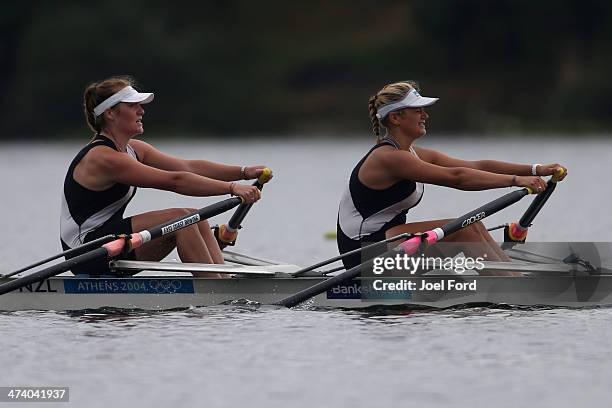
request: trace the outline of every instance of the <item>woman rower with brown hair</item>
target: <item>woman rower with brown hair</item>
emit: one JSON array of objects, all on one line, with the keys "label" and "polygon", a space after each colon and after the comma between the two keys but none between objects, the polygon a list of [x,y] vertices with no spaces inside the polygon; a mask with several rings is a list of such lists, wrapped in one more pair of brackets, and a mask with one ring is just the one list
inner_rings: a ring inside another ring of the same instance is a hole
[{"label": "woman rower with brown hair", "polygon": [[[124,211],[139,187],[160,189],[185,195],[203,197],[230,194],[242,197],[250,204],[260,199],[260,191],[254,186],[237,183],[238,180],[259,178],[265,166],[249,166],[229,165],[203,160],[186,160],[163,153],[144,141],[133,138],[144,133],[143,120],[144,110],[143,105],[152,102],[154,94],[136,91],[134,81],[129,77],[113,77],[87,86],[84,93],[84,111],[87,124],[94,133],[94,137],[76,156],[70,165],[65,179],[63,191],[60,234],[62,246],[66,250],[109,234],[130,234],[190,213],[195,210],[187,208],[171,208],[148,212],[124,218]],[[207,222],[203,221],[148,243],[128,255],[128,259],[159,261],[176,247],[182,262],[223,263],[222,254]],[[75,268],[74,273],[95,276],[110,274],[106,261]]]}]

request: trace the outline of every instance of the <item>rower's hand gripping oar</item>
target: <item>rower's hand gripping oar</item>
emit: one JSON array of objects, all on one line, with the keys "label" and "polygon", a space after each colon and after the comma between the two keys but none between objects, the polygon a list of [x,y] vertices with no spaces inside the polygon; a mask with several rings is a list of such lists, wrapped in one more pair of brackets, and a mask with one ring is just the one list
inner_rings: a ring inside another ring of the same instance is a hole
[{"label": "rower's hand gripping oar", "polygon": [[[517,202],[525,196],[534,192],[526,187],[519,190],[511,192],[464,215],[440,227],[429,231],[419,236],[409,239],[402,243],[392,250],[386,252],[378,257],[394,257],[399,253],[403,253],[411,255],[423,248],[424,245],[431,245],[447,236],[464,228]],[[364,272],[372,271],[375,258],[319,283],[318,283],[295,294],[285,298],[275,303],[276,304],[288,307],[292,307],[308,299],[326,291],[344,282],[352,279]]]},{"label": "rower's hand gripping oar", "polygon": [[[214,235],[221,249],[227,246],[231,246],[235,245],[239,229],[241,228],[241,224],[253,205],[252,203],[242,203],[236,210],[230,219],[227,224],[218,225],[214,227]],[[252,185],[256,187],[261,191],[265,183],[266,183],[270,180],[272,173],[271,169],[266,167],[258,178]]]},{"label": "rower's hand gripping oar", "polygon": [[193,213],[167,222],[140,232],[131,234],[129,240],[122,237],[107,243],[98,248],[75,257],[58,264],[54,265],[28,275],[5,283],[0,286],[0,295],[4,294],[23,287],[43,280],[67,271],[77,266],[87,262],[111,259],[123,253],[128,252],[141,246],[145,243],[164,235],[169,234],[211,217],[218,215],[232,209],[245,201],[240,197],[233,197],[200,209]]},{"label": "rower's hand gripping oar", "polygon": [[518,222],[509,223],[504,226],[504,243],[518,243],[525,242],[528,233],[528,229],[532,224],[532,222],[554,191],[560,178],[565,174],[565,169],[561,168],[548,180],[546,189],[535,197],[530,205]]}]

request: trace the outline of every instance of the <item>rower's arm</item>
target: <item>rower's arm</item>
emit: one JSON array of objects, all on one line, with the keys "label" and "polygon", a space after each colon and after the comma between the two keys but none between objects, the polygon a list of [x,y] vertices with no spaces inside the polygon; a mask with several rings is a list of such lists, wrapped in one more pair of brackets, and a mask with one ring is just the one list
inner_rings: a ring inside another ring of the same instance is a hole
[{"label": "rower's arm", "polygon": [[196,196],[210,196],[227,194],[231,193],[230,183],[205,177],[186,171],[172,171],[156,168],[135,160],[126,154],[120,153],[106,147],[96,147],[89,152],[84,161],[83,173],[95,176],[97,183],[109,185],[120,183],[139,187],[152,188],[170,191],[185,195]]},{"label": "rower's arm", "polygon": [[493,173],[526,176],[531,175],[531,165],[527,164],[520,164],[491,160],[486,160],[470,161],[454,158],[435,150],[415,146],[414,148],[417,154],[420,158],[428,163],[444,167],[461,167],[484,171]]},{"label": "rower's arm", "polygon": [[242,179],[241,170],[241,166],[233,165],[229,165],[203,160],[188,160],[180,158],[163,153],[144,141],[134,139],[129,143],[136,151],[142,163],[155,168],[170,171],[183,171],[218,180],[233,181]]},{"label": "rower's arm", "polygon": [[376,166],[382,166],[390,175],[396,179],[405,179],[424,183],[433,184],[450,187],[462,190],[482,190],[512,186],[514,176],[498,174],[467,167],[447,167],[427,162],[416,157],[408,152],[395,150],[376,155]]}]

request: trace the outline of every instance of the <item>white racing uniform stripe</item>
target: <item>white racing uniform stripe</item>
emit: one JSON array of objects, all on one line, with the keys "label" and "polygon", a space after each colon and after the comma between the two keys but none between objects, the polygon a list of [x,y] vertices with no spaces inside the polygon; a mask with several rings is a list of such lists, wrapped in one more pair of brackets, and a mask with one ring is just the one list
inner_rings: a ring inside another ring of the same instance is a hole
[{"label": "white racing uniform stripe", "polygon": [[355,206],[350,193],[349,188],[346,188],[340,202],[339,211],[339,224],[341,229],[348,238],[355,240],[359,240],[363,237],[371,234],[380,231],[385,224],[390,221],[403,211],[414,207],[420,200],[423,194],[423,183],[416,183],[416,187],[415,191],[403,200],[393,204],[364,219]]},{"label": "white racing uniform stripe", "polygon": [[70,213],[65,196],[63,193],[62,195],[61,219],[60,232],[61,239],[72,248],[83,244],[83,241],[86,235],[102,225],[116,214],[125,203],[128,202],[134,191],[133,185],[124,197],[99,211],[88,218],[84,223],[79,226],[75,221]]}]

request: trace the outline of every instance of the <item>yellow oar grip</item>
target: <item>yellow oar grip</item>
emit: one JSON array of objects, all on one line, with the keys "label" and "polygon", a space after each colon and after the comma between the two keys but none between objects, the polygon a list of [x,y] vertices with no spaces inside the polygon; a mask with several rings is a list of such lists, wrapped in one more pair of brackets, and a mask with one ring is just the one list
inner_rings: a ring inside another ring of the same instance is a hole
[{"label": "yellow oar grip", "polygon": [[533,189],[529,187],[525,187],[528,192],[528,194],[533,194],[537,192]]},{"label": "yellow oar grip", "polygon": [[556,173],[552,176],[551,180],[553,183],[557,183],[558,182],[560,177],[561,177],[565,174],[566,170],[564,168],[560,168],[559,170],[555,172]]},{"label": "yellow oar grip", "polygon": [[258,181],[259,183],[263,184],[269,181],[272,173],[272,171],[271,169],[266,167],[267,168],[264,168],[261,175],[259,176]]}]

